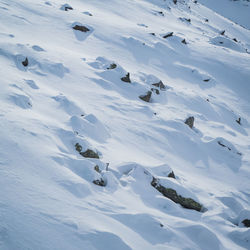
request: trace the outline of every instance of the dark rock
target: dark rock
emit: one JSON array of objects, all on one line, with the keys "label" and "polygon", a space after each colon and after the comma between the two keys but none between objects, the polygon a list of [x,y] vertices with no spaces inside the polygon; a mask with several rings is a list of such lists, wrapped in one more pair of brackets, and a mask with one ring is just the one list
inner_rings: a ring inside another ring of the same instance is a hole
[{"label": "dark rock", "polygon": [[110,64],[110,66],[106,69],[110,69],[108,70],[113,69],[114,69],[118,66],[114,63]]},{"label": "dark rock", "polygon": [[93,181],[93,183],[99,186],[103,186],[102,187],[106,186],[104,180],[101,178],[99,181],[98,179]]},{"label": "dark rock", "polygon": [[80,25],[76,25],[72,28],[75,30],[81,31],[82,32],[86,32],[90,31],[86,26]]},{"label": "dark rock", "polygon": [[184,38],[181,42],[184,44],[187,44],[186,40]]},{"label": "dark rock", "polygon": [[151,35],[155,36],[155,33],[150,33]]},{"label": "dark rock", "polygon": [[173,32],[171,32],[167,33],[167,34],[163,36],[163,38],[167,38],[173,36]]},{"label": "dark rock", "polygon": [[163,83],[161,80],[160,82],[151,84],[156,87],[160,88],[160,90],[165,90],[166,88],[166,87]]},{"label": "dark rock", "polygon": [[28,63],[28,58],[26,57],[24,61],[22,61],[23,66],[26,67],[27,67],[29,62]]},{"label": "dark rock", "polygon": [[74,9],[70,6],[65,6],[64,10],[65,8],[65,11],[72,10]]},{"label": "dark rock", "polygon": [[186,198],[179,195],[177,193],[174,189],[168,188],[165,187],[161,185],[157,179],[153,177],[153,179],[151,183],[151,185],[161,193],[167,198],[172,200],[174,202],[181,205],[183,207],[188,209],[192,209],[201,212],[202,208],[203,208],[202,205],[195,201],[191,198]]},{"label": "dark rock", "polygon": [[238,120],[235,121],[240,125],[241,125],[241,118],[239,116]]},{"label": "dark rock", "polygon": [[77,150],[80,154],[82,150],[82,146],[78,143],[76,143],[75,146],[76,152]]},{"label": "dark rock", "polygon": [[94,158],[99,159],[99,157],[98,153],[97,153],[90,149],[88,149],[84,152],[80,152],[81,155],[86,158]]},{"label": "dark rock", "polygon": [[248,219],[246,219],[241,222],[243,223],[245,227],[250,227],[250,220]]},{"label": "dark rock", "polygon": [[211,79],[205,79],[202,81],[207,82],[211,81],[209,80]]},{"label": "dark rock", "polygon": [[177,0],[173,0],[173,3],[176,4],[177,4]]},{"label": "dark rock", "polygon": [[131,83],[130,77],[130,73],[127,73],[126,76],[121,78],[122,81],[129,83]]},{"label": "dark rock", "polygon": [[187,124],[192,130],[194,123],[194,117],[190,117],[186,119],[185,124]]},{"label": "dark rock", "polygon": [[146,95],[143,95],[139,96],[140,99],[146,102],[150,102],[151,97],[152,93],[151,91],[148,91]]},{"label": "dark rock", "polygon": [[205,19],[205,22],[209,22],[209,19]]},{"label": "dark rock", "polygon": [[220,35],[224,35],[225,34],[225,30],[224,30],[220,32]]},{"label": "dark rock", "polygon": [[237,42],[239,41],[235,38],[233,38],[233,41]]},{"label": "dark rock", "polygon": [[101,173],[101,171],[98,165],[95,165],[94,170],[99,173]]},{"label": "dark rock", "polygon": [[160,91],[158,89],[152,88],[151,87],[151,91],[157,94],[158,96],[160,93]]},{"label": "dark rock", "polygon": [[174,172],[173,171],[169,173],[168,176],[169,178],[173,178],[176,179]]},{"label": "dark rock", "polygon": [[231,151],[231,148],[230,148],[222,143],[223,142],[218,141],[218,143],[220,146],[228,148],[229,151]]}]

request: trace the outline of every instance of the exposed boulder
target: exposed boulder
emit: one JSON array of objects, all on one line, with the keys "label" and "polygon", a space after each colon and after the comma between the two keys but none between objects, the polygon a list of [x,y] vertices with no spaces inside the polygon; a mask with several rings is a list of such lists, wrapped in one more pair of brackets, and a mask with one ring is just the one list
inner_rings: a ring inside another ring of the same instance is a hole
[{"label": "exposed boulder", "polygon": [[124,82],[131,83],[130,77],[130,73],[127,73],[126,76],[121,78],[122,81]]},{"label": "exposed boulder", "polygon": [[97,153],[90,149],[88,149],[84,152],[80,152],[81,155],[86,158],[94,158],[99,159],[99,157],[98,153]]},{"label": "exposed boulder", "polygon": [[106,185],[103,179],[101,178],[102,179],[97,180],[99,179],[93,181],[93,183],[99,186],[103,186],[102,187],[106,186]]},{"label": "exposed boulder", "polygon": [[75,146],[76,152],[77,150],[80,154],[82,150],[82,146],[78,143],[76,143]]},{"label": "exposed boulder", "polygon": [[98,165],[95,165],[94,170],[99,173],[101,173],[101,171]]},{"label": "exposed boulder", "polygon": [[160,90],[165,90],[166,88],[166,86],[162,83],[164,82],[160,81],[157,83],[153,83],[152,85],[156,87],[160,88]]},{"label": "exposed boulder", "polygon": [[162,37],[166,39],[167,38],[173,36],[173,32],[170,32],[168,33]]},{"label": "exposed boulder", "polygon": [[186,40],[184,38],[181,42],[184,44],[187,44]]},{"label": "exposed boulder", "polygon": [[201,212],[203,208],[203,206],[199,203],[195,201],[191,198],[187,198],[183,197],[177,193],[174,189],[168,188],[165,187],[161,185],[157,179],[153,177],[153,181],[152,179],[151,185],[161,193],[167,198],[172,200],[174,202],[181,205],[183,207],[188,209],[192,209]]},{"label": "exposed boulder", "polygon": [[75,30],[81,31],[82,32],[86,32],[90,31],[86,26],[80,25],[76,25],[72,28]]},{"label": "exposed boulder", "polygon": [[186,124],[192,129],[194,125],[194,117],[193,116],[188,118],[187,118],[185,122],[185,124]]},{"label": "exposed boulder", "polygon": [[114,63],[110,64],[110,66],[106,69],[111,70],[109,69],[114,69],[118,66]]},{"label": "exposed boulder", "polygon": [[159,90],[155,88],[151,88],[151,91],[157,94],[158,96],[160,93],[160,91]]},{"label": "exposed boulder", "polygon": [[90,149],[88,149],[84,152],[82,152],[82,146],[78,143],[76,143],[75,146],[76,151],[78,151],[80,155],[81,155],[86,158],[94,158],[99,159],[99,157],[98,153],[97,153]]},{"label": "exposed boulder", "polygon": [[26,57],[24,61],[22,61],[23,66],[26,67],[27,67],[29,62],[28,63],[28,58]]},{"label": "exposed boulder", "polygon": [[152,91],[148,91],[145,95],[140,95],[139,98],[144,101],[146,102],[150,102],[151,97],[152,93]]},{"label": "exposed boulder", "polygon": [[175,175],[173,171],[171,171],[168,175],[169,178],[173,178],[176,179]]},{"label": "exposed boulder", "polygon": [[240,125],[241,125],[241,118],[239,116],[238,120],[235,121]]}]

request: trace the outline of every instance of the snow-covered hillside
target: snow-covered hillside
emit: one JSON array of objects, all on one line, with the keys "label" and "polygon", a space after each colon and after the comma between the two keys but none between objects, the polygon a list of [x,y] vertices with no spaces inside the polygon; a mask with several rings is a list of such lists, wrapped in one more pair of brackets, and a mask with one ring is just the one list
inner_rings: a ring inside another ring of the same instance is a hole
[{"label": "snow-covered hillside", "polygon": [[71,0],[67,2],[56,0],[0,0],[0,70],[1,74],[0,93],[0,250],[55,249],[77,250],[174,249],[231,249],[250,249],[250,58],[249,1],[209,0],[194,1],[148,0]]}]

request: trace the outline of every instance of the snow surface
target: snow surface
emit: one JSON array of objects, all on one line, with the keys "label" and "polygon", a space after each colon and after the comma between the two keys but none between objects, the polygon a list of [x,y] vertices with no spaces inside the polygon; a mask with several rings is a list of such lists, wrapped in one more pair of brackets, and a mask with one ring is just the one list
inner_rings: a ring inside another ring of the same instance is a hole
[{"label": "snow surface", "polygon": [[[53,249],[116,249],[203,249],[250,249],[250,230],[241,223],[250,216],[250,38],[249,1],[210,0],[190,1],[179,0],[176,4],[169,0],[83,0],[58,1],[30,0],[0,0],[0,70],[1,74],[0,111],[0,250]],[[159,179],[164,186],[176,190],[178,194],[201,203],[206,209],[202,212],[186,209],[168,199],[150,185],[153,176]],[[160,80],[166,85],[166,89],[159,89],[159,94],[154,90],[149,104],[138,97],[151,89]],[[76,142],[80,144],[83,151],[91,149],[98,153],[100,159],[83,158],[75,149]],[[195,118],[194,126],[191,130],[184,122],[190,115]],[[83,25],[90,30],[85,33],[72,29],[76,25]],[[92,181],[103,178],[106,187],[95,185]],[[131,83],[121,81],[128,71],[130,75]],[[27,56],[29,64],[26,68],[22,63]],[[172,170],[177,179],[167,177]],[[111,64],[117,64],[113,70],[109,68]],[[100,172],[94,169],[98,164]],[[162,38],[172,32],[172,36]],[[187,44],[182,43],[184,38]]]}]

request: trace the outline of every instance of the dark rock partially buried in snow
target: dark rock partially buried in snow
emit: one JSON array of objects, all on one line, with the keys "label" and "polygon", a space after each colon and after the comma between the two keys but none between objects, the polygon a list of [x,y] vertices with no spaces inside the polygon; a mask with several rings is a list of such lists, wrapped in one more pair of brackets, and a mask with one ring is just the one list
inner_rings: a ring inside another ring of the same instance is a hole
[{"label": "dark rock partially buried in snow", "polygon": [[150,102],[151,97],[152,93],[152,91],[148,91],[145,95],[140,95],[139,98],[144,101],[146,102]]},{"label": "dark rock partially buried in snow", "polygon": [[165,38],[172,37],[173,36],[173,32],[170,32],[163,36],[163,38],[167,39]]},{"label": "dark rock partially buried in snow", "polygon": [[81,155],[86,158],[94,158],[99,159],[99,157],[98,153],[97,153],[90,149],[88,149],[84,152],[80,152]]},{"label": "dark rock partially buried in snow", "polygon": [[164,82],[160,81],[157,83],[153,83],[152,85],[156,87],[160,88],[160,90],[165,90],[166,88],[166,86],[162,83]]},{"label": "dark rock partially buried in snow", "polygon": [[176,179],[174,172],[173,171],[169,173],[168,176],[169,178],[173,178]]},{"label": "dark rock partially buried in snow", "polygon": [[81,31],[82,32],[86,32],[90,31],[86,26],[80,25],[76,25],[72,28],[75,30]]},{"label": "dark rock partially buried in snow", "polygon": [[250,226],[250,219],[246,219],[241,222],[245,225],[244,226],[249,228]]},{"label": "dark rock partially buried in snow", "polygon": [[76,143],[75,146],[76,151],[78,151],[80,155],[81,155],[86,158],[94,158],[99,159],[99,157],[98,153],[97,153],[90,149],[88,149],[84,152],[82,152],[82,146],[78,143]]},{"label": "dark rock partially buried in snow", "polygon": [[107,69],[109,70],[114,69],[118,66],[114,63],[113,63],[111,64],[110,65]]},{"label": "dark rock partially buried in snow", "polygon": [[76,152],[77,150],[80,154],[82,150],[82,146],[78,143],[76,143],[75,146]]},{"label": "dark rock partially buried in snow", "polygon": [[29,62],[28,63],[28,58],[26,57],[24,61],[22,61],[23,66],[26,67],[27,67]]},{"label": "dark rock partially buried in snow", "polygon": [[194,125],[194,117],[190,117],[186,119],[185,124],[186,124],[192,129]]},{"label": "dark rock partially buried in snow", "polygon": [[121,78],[122,81],[124,82],[131,83],[130,77],[130,73],[127,73],[126,76]]},{"label": "dark rock partially buried in snow", "polygon": [[102,187],[106,186],[106,185],[103,179],[101,178],[99,181],[98,179],[93,181],[93,183],[99,186],[103,186]]},{"label": "dark rock partially buried in snow", "polygon": [[161,193],[167,198],[172,200],[174,202],[181,205],[181,206],[185,208],[190,209],[197,210],[195,211],[201,212],[203,208],[202,205],[195,201],[191,198],[187,198],[183,197],[177,193],[174,189],[168,188],[165,187],[161,185],[157,179],[153,177],[153,179],[151,183],[151,185]]}]

